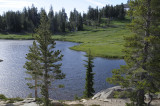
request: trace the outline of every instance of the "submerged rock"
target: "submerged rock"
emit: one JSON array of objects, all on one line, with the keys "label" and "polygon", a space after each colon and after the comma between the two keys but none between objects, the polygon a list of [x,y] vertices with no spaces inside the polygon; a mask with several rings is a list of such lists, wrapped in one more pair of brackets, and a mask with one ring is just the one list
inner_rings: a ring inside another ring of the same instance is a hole
[{"label": "submerged rock", "polygon": [[4,61],[0,59],[0,62]]}]

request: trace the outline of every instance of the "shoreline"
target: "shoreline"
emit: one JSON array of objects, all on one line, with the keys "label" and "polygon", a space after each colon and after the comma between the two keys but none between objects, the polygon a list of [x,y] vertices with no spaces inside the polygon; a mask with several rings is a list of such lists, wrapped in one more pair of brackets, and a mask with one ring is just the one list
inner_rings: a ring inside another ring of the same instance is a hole
[{"label": "shoreline", "polygon": [[[97,93],[91,98],[87,99],[83,99],[82,97],[82,99],[74,100],[58,100],[50,99],[52,104],[54,105],[61,106],[71,106],[75,105],[82,106],[90,106],[94,105],[99,106],[126,106],[126,103],[131,103],[130,99],[128,98],[114,98],[111,92],[110,94],[110,91],[114,92],[113,91],[113,90],[116,91],[120,89],[122,89],[120,90],[124,89],[119,86],[114,86],[116,87],[111,87],[107,89],[105,89]],[[4,99],[1,99],[0,102],[0,106],[7,106],[5,105],[10,106],[10,105],[13,106],[38,106],[41,104],[37,104],[35,100],[35,98],[23,98],[25,99],[19,98],[6,98],[4,95]],[[160,99],[156,98],[158,99],[153,99],[151,103],[151,105],[155,106],[159,106],[160,104]],[[101,94],[99,97],[98,95],[101,93]],[[145,101],[146,103],[148,102],[146,101]]]},{"label": "shoreline", "polygon": [[[115,56],[101,55],[93,55],[94,58],[98,57],[99,58],[110,59],[114,59],[119,60],[124,59],[124,56]],[[62,41],[67,42],[80,43],[77,45],[69,48],[69,49],[77,51],[81,51],[87,53],[85,50],[77,50],[75,47],[81,44],[83,45],[84,43],[83,42],[79,42],[73,41],[62,39],[55,39],[55,41]],[[0,40],[35,40],[32,38],[0,38]],[[54,38],[53,37],[53,39],[54,39]]]},{"label": "shoreline", "polygon": [[[105,101],[93,99],[88,99],[74,100],[70,101],[66,100],[56,100],[50,99],[52,104],[56,106],[93,106],[91,105],[100,106],[126,106],[126,103],[130,103],[130,100],[128,99],[118,99],[112,98],[110,99],[106,99]],[[25,99],[18,101],[19,100],[15,101],[10,101],[0,100],[0,106],[38,106],[42,104],[37,104],[35,100],[35,98],[25,98]],[[151,103],[152,106],[159,106],[160,104],[160,100],[153,100]]]}]

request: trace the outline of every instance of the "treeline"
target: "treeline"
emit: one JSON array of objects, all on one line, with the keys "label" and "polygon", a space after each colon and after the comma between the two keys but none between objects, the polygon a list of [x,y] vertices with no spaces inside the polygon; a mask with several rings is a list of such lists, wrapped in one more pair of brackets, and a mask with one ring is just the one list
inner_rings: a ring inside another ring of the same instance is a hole
[{"label": "treeline", "polygon": [[[87,13],[84,13],[82,14],[75,9],[72,11],[70,13],[69,18],[67,15],[64,8],[58,12],[55,12],[55,14],[51,5],[51,7],[48,14],[47,13],[47,17],[50,23],[50,29],[52,33],[61,33],[75,31],[79,31],[84,30],[83,26],[86,25],[90,26],[91,25],[95,26],[99,26],[106,21],[114,19],[123,19],[125,18],[125,14],[124,5],[123,4],[114,6],[107,5],[99,10],[98,6],[97,8],[92,8],[90,5]],[[8,11],[3,14],[4,15],[0,15],[0,32],[9,32],[16,33],[25,32],[34,33],[34,29],[38,27],[40,23],[40,15],[43,9],[39,12],[37,8],[33,5],[32,6],[27,8],[25,6],[23,10],[24,11],[15,11],[17,12],[12,11]],[[102,18],[105,18],[105,20],[102,20]]]}]

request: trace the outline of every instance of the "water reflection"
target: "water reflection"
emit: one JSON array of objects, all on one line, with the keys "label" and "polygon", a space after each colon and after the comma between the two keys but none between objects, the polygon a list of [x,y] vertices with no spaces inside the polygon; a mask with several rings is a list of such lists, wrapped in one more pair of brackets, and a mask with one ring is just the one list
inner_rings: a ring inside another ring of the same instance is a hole
[{"label": "water reflection", "polygon": [[[24,78],[28,76],[25,72],[25,68],[24,70],[23,66],[26,60],[25,58],[27,53],[29,49],[28,46],[32,45],[33,40],[21,40],[23,41],[17,40],[0,40],[0,58],[5,61],[0,63],[0,94],[4,94],[8,97],[27,97],[28,93],[32,93],[34,94],[33,90],[30,90],[26,84],[27,82]],[[65,99],[70,100],[74,98],[75,94],[79,95],[77,96],[82,96],[84,88],[85,82],[85,67],[82,65],[86,62],[82,61],[87,59],[84,52],[74,51],[69,49],[69,47],[71,47],[75,45],[77,45],[77,43],[67,42],[57,41],[56,49],[60,49],[61,50],[63,55],[64,55],[62,63],[63,64],[61,70],[66,74],[66,78],[65,79],[54,82],[54,84],[64,84],[65,88],[61,89],[57,89],[53,91],[50,92],[51,98],[58,99]],[[120,65],[124,65],[126,63],[122,60],[112,60],[101,58],[95,58],[94,60],[94,64],[95,66],[93,70],[95,74],[95,83],[94,87],[96,92],[109,87],[112,86],[106,82],[106,78],[111,76],[111,70],[115,69],[120,67]]]}]

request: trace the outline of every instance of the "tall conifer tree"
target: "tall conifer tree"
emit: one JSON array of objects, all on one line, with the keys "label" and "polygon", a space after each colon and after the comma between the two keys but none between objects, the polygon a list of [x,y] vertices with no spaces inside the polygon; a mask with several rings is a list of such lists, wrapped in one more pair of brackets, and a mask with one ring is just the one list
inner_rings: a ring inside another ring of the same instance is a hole
[{"label": "tall conifer tree", "polygon": [[[122,85],[124,87],[132,87],[135,89],[132,93],[131,100],[138,106],[143,106],[145,105],[144,98],[145,100],[144,94],[148,93],[152,101],[152,96],[149,94],[159,91],[160,85],[160,79],[159,81],[160,73],[160,67],[159,63],[160,57],[159,53],[160,51],[158,48],[160,47],[160,29],[159,25],[160,21],[159,15],[160,17],[160,13],[158,12],[160,7],[155,7],[155,5],[160,5],[160,1],[158,0],[130,0],[130,7],[129,14],[132,18],[132,22],[129,26],[129,27],[134,34],[135,35],[125,38],[126,42],[124,51],[125,55],[126,66],[121,66],[120,70],[115,70],[114,69],[112,78],[108,79],[109,82]],[[149,106],[150,104],[151,100],[148,104]]]},{"label": "tall conifer tree", "polygon": [[49,21],[50,25],[50,30],[52,33],[53,35],[54,31],[54,14],[53,7],[51,5],[50,10],[48,14]]},{"label": "tall conifer tree", "polygon": [[92,58],[91,53],[89,49],[89,53],[85,56],[89,58],[88,59],[87,61],[84,61],[88,64],[84,65],[87,69],[86,70],[86,77],[85,81],[86,79],[85,86],[84,97],[88,98],[93,96],[93,93],[95,93],[93,86],[94,84],[94,74],[92,70],[93,66],[94,68],[93,61],[93,56]]},{"label": "tall conifer tree", "polygon": [[61,51],[57,50],[54,50],[56,44],[54,40],[51,37],[50,26],[49,21],[46,14],[45,10],[42,10],[41,13],[40,25],[39,26],[36,30],[37,36],[35,36],[35,38],[39,45],[39,49],[40,53],[39,56],[40,58],[41,68],[43,72],[42,85],[41,92],[44,98],[44,104],[45,106],[49,106],[50,103],[49,98],[49,89],[51,86],[54,80],[58,79],[62,79],[66,76],[61,72],[60,68],[62,64],[58,63],[57,62],[61,61],[63,56],[62,54],[61,56]]},{"label": "tall conifer tree", "polygon": [[26,73],[30,75],[31,77],[25,79],[27,80],[31,80],[29,81],[33,80],[34,81],[34,85],[33,83],[28,83],[26,84],[30,87],[29,88],[33,89],[34,87],[35,93],[35,99],[39,98],[38,97],[38,87],[40,87],[41,83],[42,71],[40,67],[40,65],[39,56],[38,56],[40,53],[37,45],[35,41],[34,41],[32,46],[30,47],[28,48],[30,48],[29,53],[28,52],[26,59],[29,60],[25,63],[24,68],[28,69],[27,70]]}]

